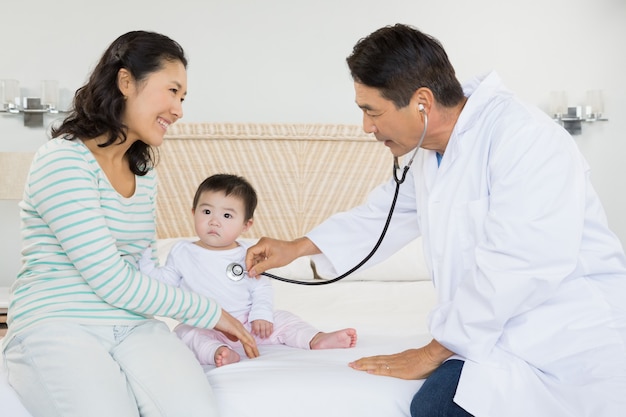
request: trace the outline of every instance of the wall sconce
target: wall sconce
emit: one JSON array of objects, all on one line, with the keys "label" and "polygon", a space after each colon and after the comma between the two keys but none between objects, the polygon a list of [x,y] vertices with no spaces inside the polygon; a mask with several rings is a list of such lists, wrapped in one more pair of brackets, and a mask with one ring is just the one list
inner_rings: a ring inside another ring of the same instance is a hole
[{"label": "wall sconce", "polygon": [[24,126],[31,127],[43,127],[44,114],[48,113],[51,114],[66,113],[58,109],[59,95],[58,82],[55,80],[46,80],[42,81],[41,92],[41,97],[21,97],[20,93],[19,82],[16,80],[0,80],[0,112],[11,114],[18,114],[22,113],[24,118]]},{"label": "wall sconce", "polygon": [[581,134],[582,130],[582,123],[586,122],[590,123],[600,121],[609,121],[604,115],[603,102],[603,95],[601,90],[589,90],[586,96],[586,104],[583,106],[569,106],[567,102],[567,94],[563,91],[555,91],[551,92],[551,106],[550,113],[554,120],[562,125],[570,134],[574,135]]}]

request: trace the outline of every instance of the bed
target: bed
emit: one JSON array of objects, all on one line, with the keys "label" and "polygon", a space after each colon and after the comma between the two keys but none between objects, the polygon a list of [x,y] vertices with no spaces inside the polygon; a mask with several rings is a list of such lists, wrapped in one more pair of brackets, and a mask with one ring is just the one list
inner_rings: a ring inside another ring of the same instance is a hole
[{"label": "bed", "polygon": [[[426,326],[426,317],[435,302],[433,288],[423,261],[420,240],[415,240],[382,264],[364,268],[340,282],[321,286],[303,286],[274,281],[275,308],[291,311],[326,332],[351,326],[357,329],[358,340],[356,348],[308,351],[282,346],[261,346],[261,357],[218,368],[205,366],[206,375],[213,387],[222,417],[338,416],[385,417],[408,417],[410,401],[422,382],[370,375],[350,368],[347,363],[364,356],[395,353],[424,344],[430,339]],[[382,145],[363,133],[358,125],[193,123],[172,125],[160,152],[159,172],[158,225],[157,229],[159,256],[164,259],[169,249],[179,239],[189,238],[194,235],[189,207],[197,184],[207,176],[219,172],[235,173],[246,177],[257,189],[259,200],[254,227],[243,237],[252,241],[261,236],[291,239],[302,235],[334,212],[346,210],[362,202],[369,190],[390,177],[392,157]],[[0,370],[0,414],[15,417],[29,417],[7,382],[4,370]],[[274,272],[290,278],[322,281],[310,259],[302,258]],[[174,322],[165,319],[171,327]]]}]

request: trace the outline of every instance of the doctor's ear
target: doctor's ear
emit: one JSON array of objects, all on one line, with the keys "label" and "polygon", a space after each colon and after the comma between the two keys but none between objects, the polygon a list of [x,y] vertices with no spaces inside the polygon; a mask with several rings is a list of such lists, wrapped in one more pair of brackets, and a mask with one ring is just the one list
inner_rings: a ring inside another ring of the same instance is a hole
[{"label": "doctor's ear", "polygon": [[421,87],[415,91],[411,99],[412,105],[416,105],[416,110],[422,115],[426,115],[430,111],[431,107],[434,103],[434,96],[431,90],[425,87]]}]

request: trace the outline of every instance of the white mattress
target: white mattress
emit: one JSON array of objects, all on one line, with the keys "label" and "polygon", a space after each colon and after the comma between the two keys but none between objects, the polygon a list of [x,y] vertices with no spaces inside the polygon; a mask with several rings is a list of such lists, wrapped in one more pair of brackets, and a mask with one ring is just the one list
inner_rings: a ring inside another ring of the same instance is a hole
[{"label": "white mattress", "polygon": [[[423,381],[410,381],[371,375],[351,369],[347,363],[364,356],[395,353],[425,344],[430,338],[426,330],[426,317],[434,302],[434,291],[429,281],[382,282],[374,281],[347,281],[318,287],[300,286],[275,281],[275,309],[285,309],[295,313],[325,332],[347,327],[357,328],[359,338],[355,348],[312,351],[301,350],[282,346],[264,346],[260,348],[261,356],[253,360],[245,359],[238,363],[218,368],[206,367],[207,376],[214,389],[222,417],[272,416],[301,417],[325,416],[396,417],[409,416],[409,403]],[[0,400],[2,415],[14,417],[30,417],[21,406],[15,394],[8,385],[4,371],[0,371]]]}]

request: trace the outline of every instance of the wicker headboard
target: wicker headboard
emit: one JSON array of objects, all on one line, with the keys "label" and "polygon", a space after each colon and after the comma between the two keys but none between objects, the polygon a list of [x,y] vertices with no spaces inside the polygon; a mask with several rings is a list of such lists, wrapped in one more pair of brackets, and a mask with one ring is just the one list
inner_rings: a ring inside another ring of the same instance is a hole
[{"label": "wicker headboard", "polygon": [[195,124],[177,124],[170,127],[164,143],[160,148],[160,160],[157,166],[159,185],[157,216],[157,238],[195,236],[191,214],[191,204],[197,185],[208,176],[217,173],[229,173],[245,176],[256,189],[259,199],[254,225],[244,237],[268,236],[283,239],[291,239],[301,236],[333,213],[346,210],[362,203],[370,190],[391,176],[392,156],[382,145],[363,132],[360,126],[316,124],[250,124],[199,123]]}]

